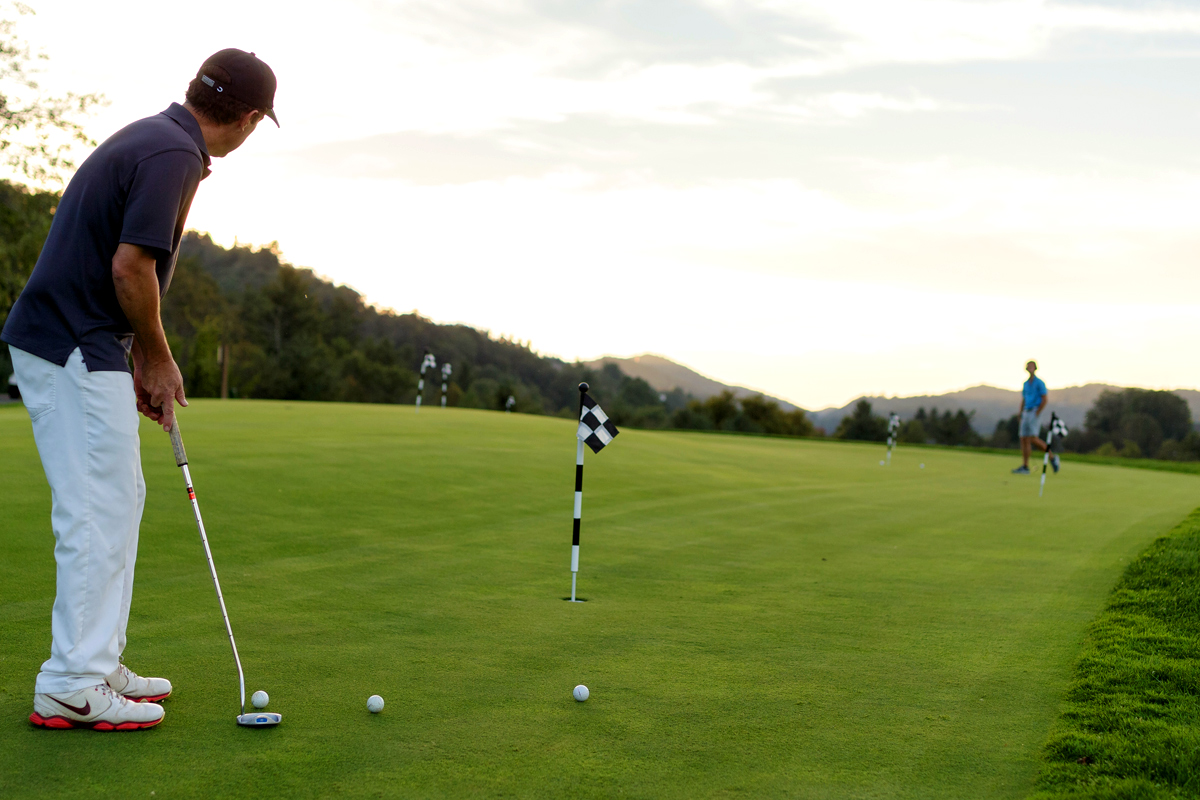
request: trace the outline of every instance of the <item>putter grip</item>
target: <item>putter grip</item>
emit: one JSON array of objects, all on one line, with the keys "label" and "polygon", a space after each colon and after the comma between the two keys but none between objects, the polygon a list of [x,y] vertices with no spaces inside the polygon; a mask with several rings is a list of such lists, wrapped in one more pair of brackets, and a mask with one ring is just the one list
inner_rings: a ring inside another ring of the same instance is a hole
[{"label": "putter grip", "polygon": [[180,432],[178,419],[176,419],[169,433],[172,447],[177,466],[181,467],[187,464],[187,458]]}]

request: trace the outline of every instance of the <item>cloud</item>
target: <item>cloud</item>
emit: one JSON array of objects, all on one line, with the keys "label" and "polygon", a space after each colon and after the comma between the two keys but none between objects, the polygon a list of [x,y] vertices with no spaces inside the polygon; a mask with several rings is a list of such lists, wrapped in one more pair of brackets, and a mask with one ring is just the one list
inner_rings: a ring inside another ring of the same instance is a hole
[{"label": "cloud", "polygon": [[[39,14],[42,43],[52,47],[50,83],[77,90],[104,89],[115,101],[93,128],[97,139],[177,98],[200,57],[233,43],[264,53],[279,75],[282,128],[261,130],[202,186],[190,221],[223,241],[282,242],[287,256],[364,290],[373,301],[512,333],[566,357],[652,349],[683,357],[701,368],[815,405],[808,392],[833,392],[832,402],[861,391],[960,386],[1011,372],[1011,352],[1051,346],[1084,377],[1162,384],[1193,381],[1179,352],[1198,346],[1188,298],[1200,290],[1193,211],[1200,200],[1192,65],[1200,50],[1200,17],[1193,4],[1016,0],[353,0],[311,11],[300,3],[284,15],[268,0],[211,0],[209,17],[237,16],[239,42],[224,29],[194,25],[194,9],[150,0],[121,0],[116,7],[62,0]],[[580,269],[606,275],[620,291],[612,326],[579,326],[567,297]],[[748,332],[757,348],[778,348],[747,376],[729,331]],[[122,51],[100,46],[123,37],[142,43]],[[186,42],[157,34],[166,29],[190,31]],[[1116,355],[1141,370],[1104,366]]]}]

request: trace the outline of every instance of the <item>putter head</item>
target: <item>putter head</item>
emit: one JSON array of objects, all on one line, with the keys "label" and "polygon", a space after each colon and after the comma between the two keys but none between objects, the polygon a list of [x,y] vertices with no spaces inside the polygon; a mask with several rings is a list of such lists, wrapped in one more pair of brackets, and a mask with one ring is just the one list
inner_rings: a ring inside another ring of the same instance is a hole
[{"label": "putter head", "polygon": [[236,717],[237,725],[249,727],[272,727],[281,723],[281,714],[268,712],[255,712],[257,713],[241,714]]}]

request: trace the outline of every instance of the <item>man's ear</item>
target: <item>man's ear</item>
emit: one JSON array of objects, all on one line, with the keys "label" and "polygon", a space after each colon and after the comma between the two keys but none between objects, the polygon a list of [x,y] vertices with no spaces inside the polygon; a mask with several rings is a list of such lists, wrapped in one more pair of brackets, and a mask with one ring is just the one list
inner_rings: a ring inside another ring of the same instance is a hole
[{"label": "man's ear", "polygon": [[252,110],[247,112],[238,121],[238,126],[239,130],[243,130],[254,125],[264,117],[261,111],[257,110]]}]

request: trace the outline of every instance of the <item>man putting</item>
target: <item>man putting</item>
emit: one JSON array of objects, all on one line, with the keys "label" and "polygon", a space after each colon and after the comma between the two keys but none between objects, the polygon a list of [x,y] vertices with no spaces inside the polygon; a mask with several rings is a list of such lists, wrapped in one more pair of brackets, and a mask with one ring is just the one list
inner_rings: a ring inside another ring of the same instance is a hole
[{"label": "man putting", "polygon": [[[1043,381],[1036,377],[1037,363],[1031,360],[1025,366],[1030,378],[1023,384],[1019,429],[1020,442],[1023,461],[1022,466],[1011,470],[1015,474],[1030,474],[1029,463],[1032,446],[1036,444],[1042,451],[1048,451],[1048,445],[1039,436],[1039,427],[1038,418],[1048,402],[1048,391]],[[1052,466],[1055,472],[1059,472],[1060,462],[1058,455],[1050,452]]]},{"label": "man putting", "polygon": [[0,336],[8,344],[21,395],[31,417],[35,441],[51,489],[57,589],[51,620],[51,654],[36,678],[32,724],[55,729],[135,730],[154,726],[164,717],[160,702],[173,691],[167,679],[140,677],[122,663],[145,490],[140,461],[138,411],[169,430],[174,423],[174,402],[186,406],[182,376],[172,356],[160,321],[159,302],[170,283],[190,206],[200,181],[209,175],[210,157],[224,157],[244,143],[265,115],[274,120],[275,75],[255,54],[228,48],[207,59],[186,90],[186,102],[123,128],[100,145],[83,163],[64,191],[41,255]]}]

